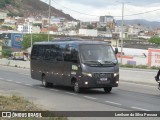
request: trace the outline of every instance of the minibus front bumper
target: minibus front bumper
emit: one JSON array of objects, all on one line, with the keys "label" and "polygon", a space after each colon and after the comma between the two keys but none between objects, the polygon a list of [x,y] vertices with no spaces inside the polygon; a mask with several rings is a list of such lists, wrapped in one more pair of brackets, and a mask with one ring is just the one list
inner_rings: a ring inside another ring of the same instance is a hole
[{"label": "minibus front bumper", "polygon": [[83,76],[82,76],[80,80],[79,78],[80,87],[87,88],[97,88],[112,87],[118,87],[119,81],[119,73],[93,73],[95,74],[86,73],[84,74],[83,72]]}]

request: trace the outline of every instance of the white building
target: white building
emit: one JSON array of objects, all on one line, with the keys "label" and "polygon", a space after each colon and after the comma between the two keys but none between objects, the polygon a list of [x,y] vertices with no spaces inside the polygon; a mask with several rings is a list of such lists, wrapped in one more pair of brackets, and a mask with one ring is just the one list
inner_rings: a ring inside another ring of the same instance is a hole
[{"label": "white building", "polygon": [[73,28],[77,26],[78,24],[78,22],[72,21],[70,22],[65,22],[64,24],[66,28]]},{"label": "white building", "polygon": [[24,33],[29,33],[27,34],[32,33],[40,33],[41,31],[40,27],[38,26],[32,26],[32,25],[28,23],[29,24],[19,25],[17,27],[17,31]]},{"label": "white building", "polygon": [[90,36],[97,37],[98,35],[98,31],[93,29],[79,29],[79,35],[82,36]]},{"label": "white building", "polygon": [[5,19],[4,22],[4,23],[15,24],[16,24],[17,20],[15,18],[9,17]]},{"label": "white building", "polygon": [[41,32],[41,28],[38,26],[33,26],[32,29],[32,31],[30,32],[35,33],[40,33]]},{"label": "white building", "polygon": [[17,27],[17,31],[23,32],[23,25],[18,25]]},{"label": "white building", "polygon": [[7,13],[4,12],[0,12],[0,19],[3,20],[7,18]]},{"label": "white building", "polygon": [[28,23],[26,23],[22,25],[18,25],[17,27],[17,31],[25,33],[31,33],[32,32],[32,28],[33,26]]},{"label": "white building", "polygon": [[100,16],[100,23],[103,23],[114,22],[114,17],[109,15],[105,15],[107,16]]}]

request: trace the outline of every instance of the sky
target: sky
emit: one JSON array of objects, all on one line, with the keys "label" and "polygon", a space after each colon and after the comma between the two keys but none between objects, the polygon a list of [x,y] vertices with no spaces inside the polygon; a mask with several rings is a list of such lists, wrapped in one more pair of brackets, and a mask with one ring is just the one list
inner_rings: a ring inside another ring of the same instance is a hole
[{"label": "sky", "polygon": [[[150,21],[159,21],[160,23],[160,0],[51,0],[51,5],[57,9],[61,10],[65,13],[70,15],[74,18],[78,20],[85,21],[97,21],[99,20],[99,16],[111,15],[112,17],[113,15],[116,20],[121,20],[122,18],[122,5],[124,2],[124,20],[139,19],[144,19]],[[47,3],[49,3],[49,0],[40,0]]]}]

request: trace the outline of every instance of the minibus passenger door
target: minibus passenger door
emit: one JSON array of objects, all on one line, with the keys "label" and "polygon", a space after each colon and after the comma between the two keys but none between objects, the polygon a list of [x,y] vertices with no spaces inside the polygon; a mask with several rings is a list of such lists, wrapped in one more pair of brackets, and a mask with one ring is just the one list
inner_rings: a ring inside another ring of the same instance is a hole
[{"label": "minibus passenger door", "polygon": [[[63,80],[65,85],[70,86],[71,86],[71,78],[72,76],[70,75],[75,74],[75,76],[78,70],[78,56],[77,58],[78,54],[77,46],[73,44],[71,45],[67,45],[68,49],[67,47],[65,54],[64,55],[64,64],[63,71],[64,75]],[[77,69],[73,69],[76,68],[77,68]]]}]

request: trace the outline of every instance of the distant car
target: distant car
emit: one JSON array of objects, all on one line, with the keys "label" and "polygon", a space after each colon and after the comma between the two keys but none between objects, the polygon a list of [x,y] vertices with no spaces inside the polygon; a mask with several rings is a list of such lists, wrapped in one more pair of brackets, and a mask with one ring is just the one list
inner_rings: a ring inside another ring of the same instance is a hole
[{"label": "distant car", "polygon": [[29,57],[28,53],[24,52],[12,52],[10,57],[7,59],[12,60],[28,60],[29,59],[28,55]]}]

